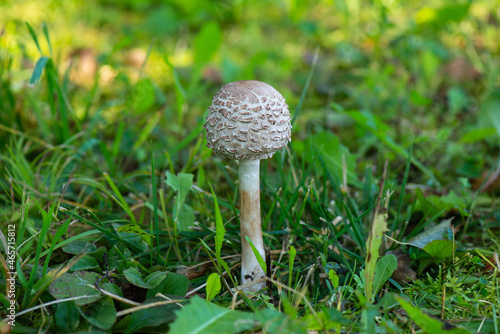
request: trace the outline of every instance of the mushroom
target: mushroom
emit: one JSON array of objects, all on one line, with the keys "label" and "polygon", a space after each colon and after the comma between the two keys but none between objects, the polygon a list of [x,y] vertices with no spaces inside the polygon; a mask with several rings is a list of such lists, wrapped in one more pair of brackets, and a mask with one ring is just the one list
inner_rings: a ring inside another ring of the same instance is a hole
[{"label": "mushroom", "polygon": [[[212,149],[217,155],[230,159],[239,160],[240,226],[242,250],[241,281],[245,284],[263,278],[265,274],[245,237],[248,236],[259,253],[264,259],[264,249],[261,226],[259,168],[260,160],[270,158],[278,150],[286,146],[291,140],[291,129],[290,114],[284,98],[276,89],[265,83],[253,80],[233,82],[223,86],[213,98],[204,127],[206,131],[207,147]],[[248,287],[244,290],[256,292],[265,286],[265,281]]]}]

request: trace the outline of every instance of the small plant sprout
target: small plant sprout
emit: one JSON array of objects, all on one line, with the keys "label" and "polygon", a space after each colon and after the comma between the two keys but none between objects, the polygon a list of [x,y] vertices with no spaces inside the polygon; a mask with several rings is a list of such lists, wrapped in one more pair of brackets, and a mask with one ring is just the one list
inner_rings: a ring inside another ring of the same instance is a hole
[{"label": "small plant sprout", "polygon": [[[264,258],[264,250],[261,226],[259,167],[260,160],[270,158],[275,152],[284,147],[291,141],[291,129],[290,114],[284,98],[278,91],[268,84],[259,81],[249,80],[230,83],[222,87],[213,98],[205,126],[206,132],[207,146],[220,156],[239,161],[240,226],[242,249],[242,256],[241,279],[243,285],[266,276],[245,236],[249,238],[260,255]],[[245,290],[254,292],[263,288],[266,284],[262,282],[249,287]]]}]

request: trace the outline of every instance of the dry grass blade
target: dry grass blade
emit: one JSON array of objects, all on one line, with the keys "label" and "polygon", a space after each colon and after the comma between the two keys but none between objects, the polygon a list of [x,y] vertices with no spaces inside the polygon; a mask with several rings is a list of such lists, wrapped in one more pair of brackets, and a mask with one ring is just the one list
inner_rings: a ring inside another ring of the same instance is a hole
[{"label": "dry grass blade", "polygon": [[151,308],[159,306],[181,302],[181,300],[170,300],[166,301],[156,302],[153,303],[142,305],[128,309],[118,312],[117,312],[116,316],[118,317],[142,310]]},{"label": "dry grass blade", "polygon": [[123,297],[118,296],[103,289],[97,289],[96,286],[89,284],[87,284],[87,287],[97,290],[101,293],[112,298],[116,300],[124,303],[131,306],[136,306],[141,305],[140,303],[133,301]]},{"label": "dry grass blade", "polygon": [[26,314],[35,310],[43,308],[52,305],[65,302],[71,301],[88,298],[95,298],[95,295],[89,296],[91,295],[84,295],[82,296],[72,297],[68,298],[60,299],[38,305],[24,310],[16,313],[16,317]]}]

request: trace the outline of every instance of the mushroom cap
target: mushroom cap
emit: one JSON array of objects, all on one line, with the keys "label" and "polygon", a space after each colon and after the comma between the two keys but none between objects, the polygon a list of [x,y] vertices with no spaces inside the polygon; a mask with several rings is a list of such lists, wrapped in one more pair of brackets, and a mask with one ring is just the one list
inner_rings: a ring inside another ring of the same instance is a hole
[{"label": "mushroom cap", "polygon": [[206,130],[207,147],[212,149],[216,154],[230,159],[243,160],[253,160],[270,158],[278,150],[286,146],[291,140],[291,130],[290,113],[283,97],[278,91],[271,86],[263,82],[252,80],[247,80],[229,83],[223,86],[214,97],[210,106],[206,122],[204,126]]}]

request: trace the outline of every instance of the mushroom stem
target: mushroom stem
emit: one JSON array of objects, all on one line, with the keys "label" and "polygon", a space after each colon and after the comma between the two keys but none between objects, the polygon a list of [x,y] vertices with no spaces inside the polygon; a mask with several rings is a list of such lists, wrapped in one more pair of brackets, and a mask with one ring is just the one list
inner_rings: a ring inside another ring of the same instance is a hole
[{"label": "mushroom stem", "polygon": [[[260,192],[259,169],[260,160],[239,160],[239,167],[240,197],[240,225],[242,252],[241,280],[243,284],[251,282],[265,276],[264,272],[256,258],[250,245],[245,238],[245,235],[249,237],[255,247],[263,258],[265,254],[264,250],[261,226],[260,205]],[[257,291],[264,287],[265,282],[248,287],[245,291]]]}]

